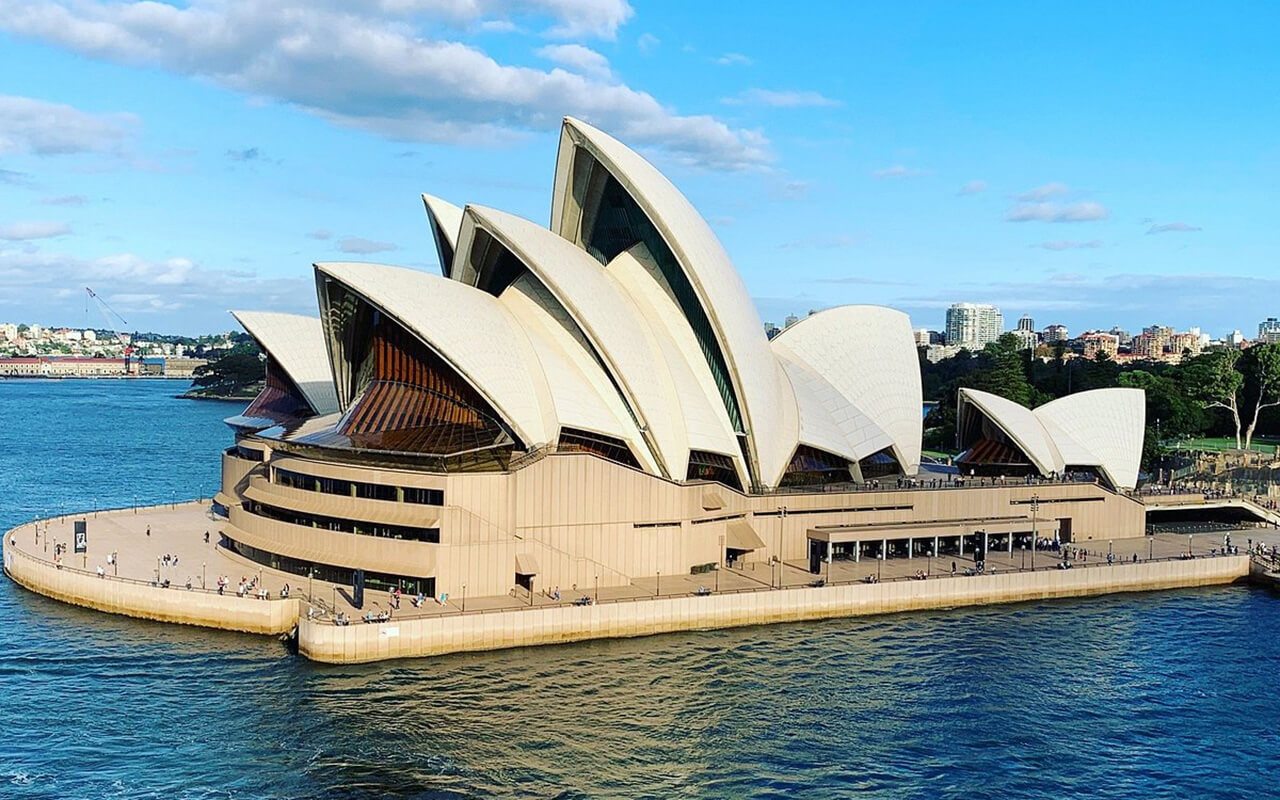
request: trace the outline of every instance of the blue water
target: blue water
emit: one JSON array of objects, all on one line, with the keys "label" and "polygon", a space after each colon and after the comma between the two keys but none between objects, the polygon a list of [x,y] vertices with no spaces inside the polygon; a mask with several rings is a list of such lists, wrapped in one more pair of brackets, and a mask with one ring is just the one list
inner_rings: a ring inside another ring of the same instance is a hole
[{"label": "blue water", "polygon": [[[130,620],[62,606],[0,580],[0,797],[33,798],[738,798],[1235,798],[1280,796],[1280,598],[1255,589],[1221,588],[678,635],[349,667],[322,667],[291,656],[275,640]],[[152,501],[211,493],[227,432],[218,421],[235,407],[171,399],[176,384],[155,382],[0,382],[0,416],[7,432],[0,453],[0,528],[53,509]]]}]

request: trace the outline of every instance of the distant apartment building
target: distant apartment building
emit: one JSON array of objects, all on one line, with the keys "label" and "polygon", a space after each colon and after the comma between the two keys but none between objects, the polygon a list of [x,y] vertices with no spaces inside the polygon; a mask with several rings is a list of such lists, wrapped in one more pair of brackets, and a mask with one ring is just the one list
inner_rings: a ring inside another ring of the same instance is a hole
[{"label": "distant apartment building", "polygon": [[1177,360],[1185,356],[1192,356],[1199,355],[1202,350],[1202,344],[1200,334],[1192,332],[1174,333],[1169,337],[1168,346],[1169,353]]},{"label": "distant apartment building", "polygon": [[1132,337],[1130,346],[1131,352],[1134,357],[1156,360],[1162,358],[1164,353],[1164,343],[1158,336],[1145,332]]},{"label": "distant apartment building", "polygon": [[1273,344],[1280,343],[1280,319],[1272,317],[1267,319],[1258,325],[1258,338],[1260,342]]},{"label": "distant apartment building", "polygon": [[913,334],[918,347],[924,347],[941,344],[944,338],[942,332],[921,328],[914,330]]},{"label": "distant apartment building", "polygon": [[18,340],[18,328],[17,324],[7,323],[5,324],[0,324],[0,340],[12,342]]},{"label": "distant apartment building", "polygon": [[1034,350],[1039,343],[1039,335],[1032,329],[1027,329],[1020,327],[1011,333],[1018,338],[1018,345],[1020,350]]},{"label": "distant apartment building", "polygon": [[799,320],[797,316],[793,314],[789,314],[784,320],[783,328],[786,329],[791,327],[796,324]]},{"label": "distant apartment building", "polygon": [[1225,344],[1229,347],[1238,349],[1243,348],[1247,340],[1241,331],[1235,330],[1225,338]]},{"label": "distant apartment building", "polygon": [[1080,336],[1083,343],[1083,354],[1085,358],[1096,360],[1101,353],[1114,360],[1118,354],[1119,344],[1119,337],[1113,333],[1090,332]]},{"label": "distant apartment building", "polygon": [[1016,330],[1021,331],[1029,331],[1034,332],[1035,330],[1034,319],[1029,315],[1024,314],[1018,321]]},{"label": "distant apartment building", "polygon": [[997,307],[986,304],[956,303],[948,308],[946,316],[946,342],[948,346],[957,346],[975,350],[979,350],[998,339],[1003,332],[1003,316]]},{"label": "distant apartment building", "polygon": [[1048,343],[1063,342],[1068,341],[1070,337],[1068,329],[1066,326],[1059,324],[1055,324],[1045,327],[1043,334],[1043,340]]},{"label": "distant apartment building", "polygon": [[1125,347],[1129,346],[1132,340],[1132,336],[1129,331],[1119,327],[1120,326],[1115,326],[1108,332],[1112,335],[1116,337],[1120,346]]},{"label": "distant apartment building", "polygon": [[771,340],[781,332],[781,330],[774,322],[764,322],[763,327],[767,338]]}]

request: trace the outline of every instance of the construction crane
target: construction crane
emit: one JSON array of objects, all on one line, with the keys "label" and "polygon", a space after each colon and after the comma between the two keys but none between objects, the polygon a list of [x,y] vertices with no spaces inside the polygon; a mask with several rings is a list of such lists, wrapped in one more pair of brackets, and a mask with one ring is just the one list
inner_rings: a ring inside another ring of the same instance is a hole
[{"label": "construction crane", "polygon": [[[121,332],[122,328],[127,328],[128,324],[126,320],[116,312],[96,293],[90,287],[84,287],[87,293],[86,305],[90,298],[95,301],[103,316],[107,329],[111,331],[122,346],[124,358],[124,374],[128,375],[130,371],[130,364],[133,351],[131,340],[127,339]],[[112,317],[120,323],[120,325],[115,324]]]}]

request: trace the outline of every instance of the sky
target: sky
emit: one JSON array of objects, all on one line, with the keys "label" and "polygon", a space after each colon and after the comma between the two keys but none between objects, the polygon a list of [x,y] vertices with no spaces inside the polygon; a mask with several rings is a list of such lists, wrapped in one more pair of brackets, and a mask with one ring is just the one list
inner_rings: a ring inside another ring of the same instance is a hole
[{"label": "sky", "polygon": [[765,321],[845,303],[885,304],[908,312],[917,327],[942,328],[946,305],[959,301],[996,303],[1010,325],[1023,314],[1076,331],[1165,324],[1222,335],[1280,314],[1280,94],[1280,51],[1273,43],[1280,7],[1267,3],[846,3],[693,3],[662,0],[192,0],[188,3],[0,0],[0,321],[100,327],[106,323],[83,291],[89,285],[135,330],[192,334],[233,328],[227,309],[256,308],[315,313],[314,261],[370,261],[439,270],[419,193],[499,208],[547,224],[560,119],[582,117],[639,150],[671,178],[711,223],[742,275]]}]

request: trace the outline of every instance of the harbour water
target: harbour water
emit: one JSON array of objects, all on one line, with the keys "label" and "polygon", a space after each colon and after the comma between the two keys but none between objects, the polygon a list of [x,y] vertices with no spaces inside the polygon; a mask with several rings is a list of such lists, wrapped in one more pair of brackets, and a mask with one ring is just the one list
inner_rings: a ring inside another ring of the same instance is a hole
[{"label": "harbour water", "polygon": [[[345,667],[326,667],[289,656],[275,640],[143,622],[75,609],[31,594],[0,580],[0,798],[467,798],[471,797],[650,798],[1010,797],[1199,798],[1275,797],[1280,770],[1280,598],[1263,591],[1232,587],[741,629]],[[219,420],[237,407],[172,399],[175,383],[139,381],[0,382],[0,417],[9,422],[0,457],[0,529],[46,513],[209,495],[217,483],[217,452],[231,436]]]}]

